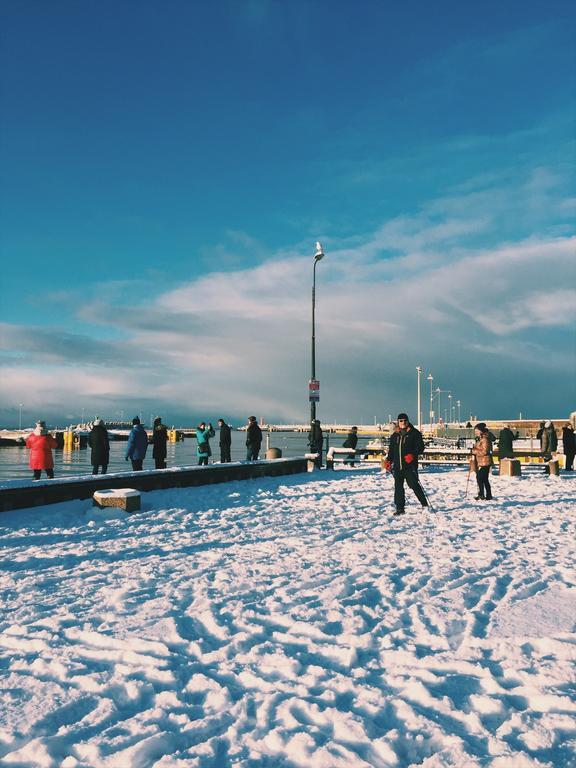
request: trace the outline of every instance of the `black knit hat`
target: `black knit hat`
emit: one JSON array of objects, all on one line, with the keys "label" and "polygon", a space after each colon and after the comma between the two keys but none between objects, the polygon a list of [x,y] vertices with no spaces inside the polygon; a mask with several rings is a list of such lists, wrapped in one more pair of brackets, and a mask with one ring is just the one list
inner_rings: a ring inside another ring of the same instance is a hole
[{"label": "black knit hat", "polygon": [[405,413],[399,413],[397,419],[398,420],[404,419],[409,422],[409,418],[407,414]]},{"label": "black knit hat", "polygon": [[133,425],[137,425],[141,423],[140,420],[140,418],[136,416],[132,420]]}]

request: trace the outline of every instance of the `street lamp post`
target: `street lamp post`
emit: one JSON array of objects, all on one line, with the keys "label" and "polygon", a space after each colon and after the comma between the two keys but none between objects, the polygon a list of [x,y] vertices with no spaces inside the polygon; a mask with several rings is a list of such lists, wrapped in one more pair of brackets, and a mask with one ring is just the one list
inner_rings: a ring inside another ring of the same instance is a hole
[{"label": "street lamp post", "polygon": [[448,416],[448,422],[451,423],[452,421],[452,393],[448,394],[449,403]]},{"label": "street lamp post", "polygon": [[[311,385],[316,382],[315,357],[315,294],[316,268],[317,264],[324,256],[324,252],[320,242],[316,242],[314,258],[312,292],[312,325],[311,348]],[[310,419],[312,423],[316,418],[316,412],[317,392],[312,393],[312,389],[310,389]]]},{"label": "street lamp post", "polygon": [[431,372],[426,379],[430,381],[430,406],[429,411],[430,425],[430,429],[432,429],[433,415],[433,382],[434,378]]},{"label": "street lamp post", "polygon": [[438,418],[440,421],[442,415],[441,408],[441,396],[442,390],[438,387],[437,386],[436,390],[438,401],[438,405],[437,410]]},{"label": "street lamp post", "polygon": [[19,403],[19,430],[23,429],[22,428],[22,409],[24,404],[23,403]]},{"label": "street lamp post", "polygon": [[420,432],[422,428],[421,421],[421,374],[422,370],[421,366],[416,366],[417,374],[417,406],[418,428]]},{"label": "street lamp post", "polygon": [[[443,393],[448,394],[451,399],[451,390],[442,390],[440,387],[436,388],[436,392],[438,399],[438,413],[440,416],[442,412],[441,407],[441,394]],[[446,423],[447,419],[447,413],[445,408],[444,416],[444,420]]]},{"label": "street lamp post", "polygon": [[459,400],[457,400],[458,418],[458,422],[460,425],[461,421],[461,401]]}]

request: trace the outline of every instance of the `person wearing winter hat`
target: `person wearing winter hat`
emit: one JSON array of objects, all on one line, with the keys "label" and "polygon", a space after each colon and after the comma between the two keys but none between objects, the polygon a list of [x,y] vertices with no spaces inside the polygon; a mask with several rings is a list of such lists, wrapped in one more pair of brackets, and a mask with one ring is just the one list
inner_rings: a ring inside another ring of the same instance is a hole
[{"label": "person wearing winter hat", "polygon": [[246,432],[246,446],[247,450],[246,461],[254,461],[258,460],[262,439],[262,432],[258,424],[255,416],[249,416]]},{"label": "person wearing winter hat", "polygon": [[196,430],[198,465],[208,465],[209,458],[212,454],[209,440],[216,435],[211,423],[207,425],[203,420],[196,429]]},{"label": "person wearing winter hat", "polygon": [[550,420],[546,420],[540,436],[540,453],[545,465],[544,469],[544,473],[548,475],[550,474],[550,468],[549,463],[552,459],[552,455],[556,452],[558,445],[558,441],[555,429],[553,424]]},{"label": "person wearing winter hat", "polygon": [[38,421],[33,432],[26,441],[26,447],[30,449],[30,454],[29,465],[33,472],[33,480],[40,480],[42,469],[46,472],[47,477],[51,479],[54,477],[54,462],[51,450],[57,447],[57,441],[47,430],[45,421]]},{"label": "person wearing winter hat", "polygon": [[406,413],[400,413],[397,420],[398,428],[391,434],[387,458],[384,465],[386,470],[393,472],[395,484],[394,497],[395,515],[401,515],[405,513],[405,498],[404,481],[415,494],[423,508],[428,507],[428,501],[418,478],[418,456],[424,454],[424,442],[421,432],[411,424]]},{"label": "person wearing winter hat", "polygon": [[162,422],[161,417],[155,417],[153,424],[152,442],[153,444],[153,457],[155,461],[155,469],[166,469],[166,464],[167,448],[168,432],[166,427]]},{"label": "person wearing winter hat", "polygon": [[88,440],[91,450],[92,475],[97,475],[101,467],[101,474],[106,474],[109,461],[110,448],[108,432],[105,427],[103,420],[97,417],[94,421]]},{"label": "person wearing winter hat", "polygon": [[474,498],[477,500],[492,500],[492,493],[489,481],[490,469],[493,463],[492,456],[492,436],[485,423],[481,422],[474,427],[475,437],[476,442],[472,450],[472,452],[476,458],[476,473],[478,488],[478,495]]},{"label": "person wearing winter hat", "polygon": [[126,461],[131,460],[133,471],[141,471],[143,468],[143,461],[147,451],[148,441],[148,437],[146,432],[142,426],[139,417],[134,417],[132,421],[133,427],[129,435],[127,448],[125,458]]}]

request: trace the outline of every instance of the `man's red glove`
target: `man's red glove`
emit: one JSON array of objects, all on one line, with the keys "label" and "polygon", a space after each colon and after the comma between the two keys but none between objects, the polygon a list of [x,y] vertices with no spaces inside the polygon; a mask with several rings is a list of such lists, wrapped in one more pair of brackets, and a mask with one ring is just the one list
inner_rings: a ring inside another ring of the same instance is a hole
[{"label": "man's red glove", "polygon": [[385,470],[387,471],[391,471],[391,466],[392,468],[391,462],[388,460],[387,459],[384,463]]},{"label": "man's red glove", "polygon": [[411,454],[406,454],[404,458],[406,463],[409,464],[413,462],[414,460],[414,456]]}]

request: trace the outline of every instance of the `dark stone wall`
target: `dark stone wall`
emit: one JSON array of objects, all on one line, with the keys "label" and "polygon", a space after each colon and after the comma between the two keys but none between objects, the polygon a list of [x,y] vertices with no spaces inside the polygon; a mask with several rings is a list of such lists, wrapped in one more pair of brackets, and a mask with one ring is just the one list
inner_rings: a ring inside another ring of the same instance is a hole
[{"label": "dark stone wall", "polygon": [[213,465],[180,469],[150,470],[143,472],[129,472],[78,478],[61,478],[0,488],[0,512],[74,500],[90,499],[95,491],[118,488],[131,488],[145,492],[173,487],[184,487],[197,486],[263,477],[286,475],[307,472],[307,460],[303,457],[246,463],[217,464]]}]

